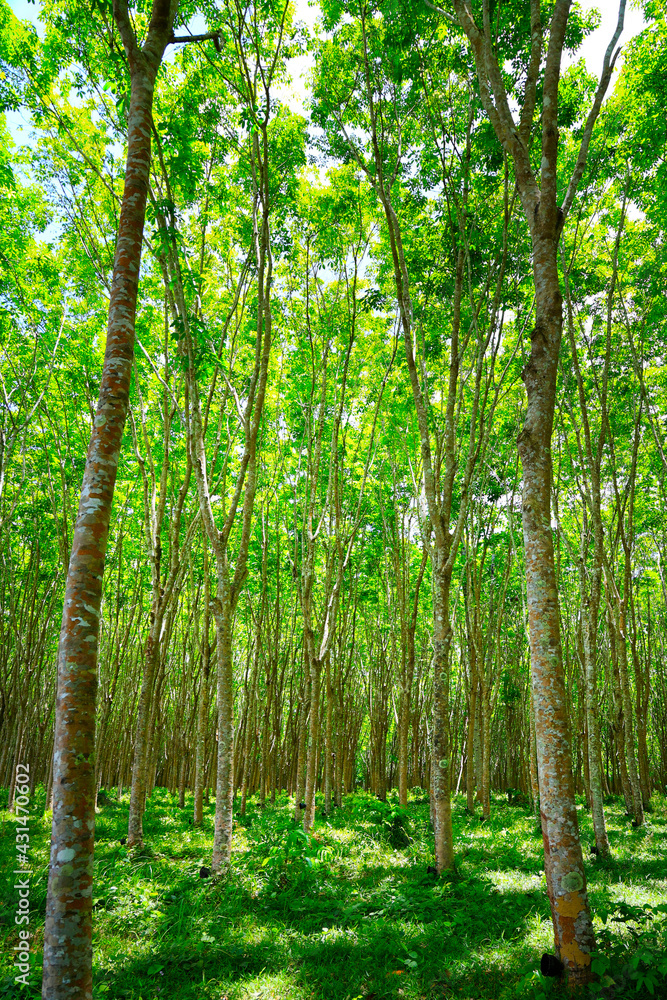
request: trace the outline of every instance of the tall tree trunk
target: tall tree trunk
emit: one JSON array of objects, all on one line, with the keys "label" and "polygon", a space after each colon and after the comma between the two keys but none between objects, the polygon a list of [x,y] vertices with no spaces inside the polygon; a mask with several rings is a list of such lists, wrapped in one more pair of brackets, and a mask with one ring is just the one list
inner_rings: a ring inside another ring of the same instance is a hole
[{"label": "tall tree trunk", "polygon": [[[593,613],[590,600],[584,599],[582,628],[584,653],[587,750],[587,770],[590,789],[590,799],[596,844],[599,854],[608,858],[610,851],[604,813],[601,771],[600,737],[598,711],[596,650],[597,606],[594,613],[595,625],[593,625]],[[582,585],[582,595],[586,595],[583,567],[580,574]]]},{"label": "tall tree trunk", "polygon": [[311,676],[304,657],[304,666],[305,670],[303,698],[299,706],[298,729],[298,741],[296,759],[296,772],[294,818],[298,822],[302,817],[300,806],[305,791],[305,773],[308,733],[308,714],[310,706],[310,694]]},{"label": "tall tree trunk", "polygon": [[[309,654],[307,658],[309,662],[310,672],[310,703],[309,740],[306,764],[305,798],[306,806],[303,817],[304,830],[308,832],[313,826],[315,815],[316,768],[317,753],[320,733],[319,711],[320,693],[321,660],[316,656]],[[310,644],[306,643],[312,647],[312,635]]]},{"label": "tall tree trunk", "polygon": [[650,612],[650,597],[648,601],[648,615],[646,657],[645,664],[642,663],[642,658],[638,649],[636,611],[635,602],[633,597],[632,602],[632,618],[631,647],[635,674],[635,678],[638,754],[639,776],[643,807],[645,810],[650,806],[651,788],[647,739],[650,696],[651,631]]},{"label": "tall tree trunk", "polygon": [[156,619],[154,614],[146,644],[143,675],[138,707],[135,735],[127,841],[129,847],[142,844],[143,839],[143,815],[146,797],[148,761],[148,736],[155,677],[160,655],[159,638],[162,618]]},{"label": "tall tree trunk", "polygon": [[526,419],[518,442],[523,471],[523,501],[522,512],[530,638],[532,687],[546,876],[557,950],[575,982],[587,980],[595,941],[589,907],[576,811],[559,618],[559,605],[554,559],[550,499],[552,475],[551,446],[558,361],[562,332],[562,304],[557,266],[558,225],[553,218],[544,232],[533,234],[533,253],[536,300],[536,321],[531,336],[531,357],[523,373],[528,399]]},{"label": "tall tree trunk", "polygon": [[490,819],[490,786],[491,782],[490,769],[491,734],[491,718],[492,714],[490,685],[485,677],[481,684],[481,717],[483,721],[481,748],[481,772],[482,776],[481,793],[482,814],[485,820]]},{"label": "tall tree trunk", "polygon": [[619,612],[616,623],[618,662],[624,724],[623,731],[625,739],[625,754],[629,779],[634,819],[634,825],[639,826],[643,825],[644,819],[642,797],[637,764],[637,757],[635,747],[633,709],[630,687],[627,657],[626,613],[626,601],[624,597],[623,606]]},{"label": "tall tree trunk", "polygon": [[45,932],[42,995],[45,1000],[89,1000],[92,996],[92,894],[95,786],[94,741],[100,611],[108,532],[122,435],[127,413],[134,346],[136,306],[151,149],[153,90],[157,72],[171,35],[177,0],[154,0],[146,42],[140,50],[133,33],[126,2],[114,0],[114,15],[130,65],[131,81],[126,167],[110,299],[106,347],[98,404],[88,449],[68,571],[58,658],[58,685],[54,747],[54,804]]},{"label": "tall tree trunk", "polygon": [[215,612],[218,663],[217,684],[218,734],[216,800],[212,869],[216,872],[229,865],[231,858],[234,783],[233,776],[233,745],[234,741],[233,718],[233,693],[232,610],[228,570],[225,558],[218,561],[218,584]]},{"label": "tall tree trunk", "polygon": [[210,665],[209,627],[210,613],[210,585],[208,563],[208,548],[204,542],[203,572],[204,576],[204,606],[202,644],[202,671],[197,722],[195,774],[194,789],[194,806],[193,825],[197,827],[201,826],[203,821],[203,792],[205,776],[206,748],[206,734],[208,726],[208,716],[209,712],[208,693]]},{"label": "tall tree trunk", "polygon": [[[402,639],[405,643],[405,667],[401,689],[399,719],[398,760],[399,798],[400,805],[407,806],[408,774],[408,749],[411,714],[411,704],[415,662],[415,637],[416,633],[420,591],[428,559],[428,550],[424,547],[413,596],[410,617],[408,618],[407,600],[409,593],[409,558],[404,559],[406,584],[402,594],[404,605],[402,613]],[[403,544],[402,549],[409,551],[409,546]],[[401,566],[399,572],[403,571]]]},{"label": "tall tree trunk", "polygon": [[613,714],[612,729],[618,767],[627,815],[632,815],[633,802],[626,757],[626,744],[624,715],[618,659],[618,647],[613,609],[611,605],[612,595],[608,594],[607,620],[609,640],[609,649],[610,657],[609,670],[612,688],[613,706]]},{"label": "tall tree trunk", "polygon": [[330,655],[326,659],[326,707],[325,730],[325,756],[324,779],[324,815],[329,815],[331,811],[332,799],[332,779],[333,765],[332,724],[333,700],[333,691],[331,681]]},{"label": "tall tree trunk", "polygon": [[470,814],[474,814],[474,790],[475,782],[474,759],[474,728],[477,694],[476,689],[469,692],[469,699],[468,714],[466,722],[466,811]]},{"label": "tall tree trunk", "polygon": [[559,353],[562,334],[562,306],[557,261],[558,241],[584,172],[591,137],[619,52],[616,46],[623,29],[625,0],[620,1],[616,31],[605,53],[601,76],[583,129],[577,157],[561,205],[558,201],[559,163],[558,109],[560,70],[572,0],[556,0],[551,11],[543,78],[539,183],[530,156],[545,34],[539,0],[530,0],[530,55],[524,81],[519,122],[515,121],[493,43],[488,5],[484,4],[482,29],[476,23],[469,0],[453,0],[456,15],[473,49],[483,106],[506,155],[513,159],[517,185],[532,240],[536,319],[531,336],[531,354],[522,374],[527,391],[527,412],[518,443],[523,472],[522,515],[530,631],[531,670],[546,877],[552,909],[555,944],[574,987],[591,979],[591,952],[595,945],[577,821],[569,737],[550,506],[552,474],[551,447]]},{"label": "tall tree trunk", "polygon": [[454,852],[451,807],[451,775],[449,717],[449,660],[452,632],[449,617],[449,594],[450,580],[438,566],[434,566],[434,623],[433,646],[434,693],[432,751],[433,814],[435,836],[435,851],[436,867],[439,872],[452,867],[454,862]]}]

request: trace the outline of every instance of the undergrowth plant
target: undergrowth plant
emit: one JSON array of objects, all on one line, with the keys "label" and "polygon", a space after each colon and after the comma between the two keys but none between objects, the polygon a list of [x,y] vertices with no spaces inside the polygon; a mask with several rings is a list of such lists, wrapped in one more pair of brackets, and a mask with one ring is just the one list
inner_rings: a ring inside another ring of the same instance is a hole
[{"label": "undergrowth plant", "polygon": [[[553,1000],[561,988],[539,972],[541,954],[554,950],[541,840],[529,809],[495,795],[488,823],[467,814],[462,795],[453,800],[457,869],[437,877],[428,870],[434,862],[428,798],[418,789],[404,810],[390,792],[385,803],[364,792],[347,796],[342,807],[325,816],[318,795],[316,824],[309,835],[293,819],[293,803],[284,794],[264,810],[250,798],[245,816],[236,818],[231,868],[219,878],[200,878],[200,868],[209,862],[213,836],[213,803],[205,810],[202,829],[191,827],[191,797],[180,810],[177,797],[158,787],[149,800],[145,822],[146,848],[136,853],[120,842],[127,830],[128,800],[102,796],[97,820],[94,895],[94,997],[98,1000],[360,1000]],[[593,992],[609,1000],[666,996],[667,814],[664,798],[656,795],[647,831],[633,830],[620,801],[607,806],[612,860],[588,857],[587,874],[599,945],[593,960],[598,979]],[[9,836],[0,838],[2,955],[0,969],[0,1000],[40,996],[40,951],[45,902],[50,816],[36,817],[31,829],[31,930],[35,931],[29,987],[17,987],[10,963],[17,938],[13,918],[15,908]],[[580,804],[579,817],[584,844],[593,839],[590,816]],[[396,828],[406,833],[401,845],[393,838]],[[13,821],[3,812],[4,831]]]}]

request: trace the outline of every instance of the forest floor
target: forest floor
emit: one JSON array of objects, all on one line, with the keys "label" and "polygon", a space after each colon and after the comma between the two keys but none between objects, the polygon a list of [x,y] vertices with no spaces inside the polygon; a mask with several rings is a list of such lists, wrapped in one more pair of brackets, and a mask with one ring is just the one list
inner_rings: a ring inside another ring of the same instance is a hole
[{"label": "forest floor", "polygon": [[[541,953],[554,950],[540,834],[533,815],[499,795],[493,798],[491,821],[483,823],[465,813],[465,798],[457,796],[453,807],[457,872],[437,879],[426,870],[434,862],[428,803],[421,794],[402,811],[391,794],[386,805],[365,794],[352,795],[327,820],[319,813],[311,839],[294,823],[286,796],[262,810],[251,801],[244,816],[236,815],[232,870],[221,879],[200,879],[200,867],[209,865],[213,834],[213,804],[206,808],[203,829],[191,828],[192,798],[182,810],[168,790],[154,790],[144,821],[146,847],[138,854],[119,844],[127,829],[128,801],[101,794],[96,833],[94,904],[94,998],[108,1000],[359,1000],[448,998],[496,1000],[544,997],[553,985],[538,973]],[[613,859],[606,862],[587,854],[593,839],[590,814],[579,805],[581,832],[600,952],[595,966],[603,975],[597,994],[611,998],[667,995],[667,799],[656,795],[644,829],[632,829],[619,798],[607,802],[607,819]],[[35,932],[30,988],[16,987],[12,965],[17,936],[13,818],[2,810],[0,905],[0,932],[4,945],[0,969],[0,999],[38,996],[48,863],[49,816],[31,816],[31,930]]]}]

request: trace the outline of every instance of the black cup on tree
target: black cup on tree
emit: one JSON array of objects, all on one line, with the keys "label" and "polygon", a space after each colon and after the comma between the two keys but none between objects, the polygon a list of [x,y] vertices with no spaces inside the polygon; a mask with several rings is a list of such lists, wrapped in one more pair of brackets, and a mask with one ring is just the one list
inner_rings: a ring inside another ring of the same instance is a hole
[{"label": "black cup on tree", "polygon": [[557,957],[546,953],[542,954],[540,969],[543,976],[555,978],[561,976],[564,970],[564,965]]}]

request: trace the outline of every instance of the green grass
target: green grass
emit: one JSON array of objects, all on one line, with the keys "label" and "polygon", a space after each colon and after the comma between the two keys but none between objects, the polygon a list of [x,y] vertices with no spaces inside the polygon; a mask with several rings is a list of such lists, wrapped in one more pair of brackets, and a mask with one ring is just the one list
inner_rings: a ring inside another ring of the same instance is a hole
[{"label": "green grass", "polygon": [[[465,814],[463,797],[456,798],[453,811],[457,856],[456,873],[436,880],[425,872],[434,857],[427,802],[412,802],[406,823],[412,842],[401,847],[391,803],[384,807],[368,795],[351,795],[329,820],[318,818],[310,843],[296,833],[286,796],[262,812],[254,802],[236,822],[232,870],[219,880],[200,880],[199,866],[209,863],[213,832],[213,805],[206,812],[202,831],[190,827],[191,801],[181,811],[167,790],[155,789],[144,821],[146,848],[136,855],[118,843],[127,828],[127,801],[107,800],[97,816],[94,949],[95,996],[115,1000],[205,1000],[357,1000],[445,998],[504,1000],[542,996],[549,987],[536,973],[542,951],[552,951],[552,932],[544,881],[541,839],[533,815],[497,796],[489,824]],[[609,963],[602,996],[648,996],[643,974],[654,971],[653,996],[667,997],[667,982],[658,969],[665,943],[661,907],[667,904],[667,802],[655,795],[645,830],[633,830],[619,801],[606,806],[613,860],[605,863],[588,856],[587,847],[593,840],[590,815],[579,808],[592,908]],[[49,817],[38,818],[39,794],[31,823],[31,857],[33,868],[31,929],[37,929],[32,991],[14,986],[11,949],[16,944],[12,819],[2,812],[0,902],[4,946],[0,976],[0,997],[37,996],[48,859]],[[628,906],[625,922],[610,919],[620,903]]]}]

